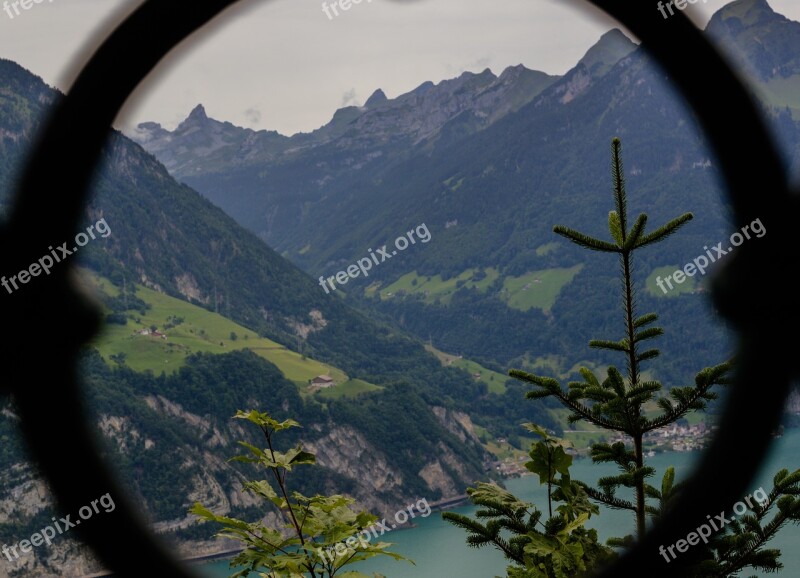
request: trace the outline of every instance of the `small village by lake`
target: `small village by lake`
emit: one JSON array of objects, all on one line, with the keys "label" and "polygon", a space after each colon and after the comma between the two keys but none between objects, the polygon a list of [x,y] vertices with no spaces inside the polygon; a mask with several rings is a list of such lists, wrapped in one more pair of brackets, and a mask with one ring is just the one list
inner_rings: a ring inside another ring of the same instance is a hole
[{"label": "small village by lake", "polygon": [[[674,424],[670,427],[646,433],[643,438],[643,446],[648,458],[667,452],[696,452],[706,449],[715,435],[718,429],[711,416],[705,415],[703,421],[692,424]],[[530,474],[524,464],[530,459],[526,452],[513,447],[505,438],[498,438],[497,443],[497,458],[494,462],[485,464],[487,470],[502,478],[513,478]],[[590,430],[565,429],[562,438],[573,445],[565,451],[578,459],[589,457],[591,443],[613,443],[622,442],[630,445],[633,441],[627,436],[622,435],[604,436],[599,431]],[[793,392],[787,403],[786,410],[788,415],[795,419],[800,418],[800,394]],[[778,438],[784,434],[783,426],[773,433],[773,437]],[[582,444],[574,438],[581,440]],[[788,431],[799,431],[795,429]]]}]

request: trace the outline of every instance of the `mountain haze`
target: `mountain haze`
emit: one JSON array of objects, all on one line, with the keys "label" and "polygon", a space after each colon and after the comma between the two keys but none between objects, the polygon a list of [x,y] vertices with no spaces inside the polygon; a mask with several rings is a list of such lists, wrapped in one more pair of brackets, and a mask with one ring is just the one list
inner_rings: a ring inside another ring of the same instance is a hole
[{"label": "mountain haze", "polygon": [[[704,278],[678,295],[665,296],[653,288],[656,275],[670,272],[731,233],[729,215],[725,212],[718,169],[694,117],[678,97],[669,79],[644,51],[615,29],[603,35],[571,70],[546,82],[499,93],[493,105],[501,114],[492,116],[482,110],[483,86],[494,87],[511,69],[496,78],[488,71],[420,87],[396,99],[397,105],[428,90],[428,106],[383,113],[392,101],[377,92],[364,110],[351,107],[337,111],[332,122],[311,134],[291,138],[317,140],[273,157],[229,147],[215,149],[214,161],[194,173],[184,164],[173,164],[172,171],[313,276],[330,276],[421,222],[431,228],[432,242],[416,247],[339,291],[372,315],[392,320],[443,350],[462,353],[500,371],[520,365],[562,373],[584,358],[599,363],[603,356],[585,350],[586,336],[615,332],[613,316],[586,328],[586,319],[615,299],[612,265],[593,261],[551,233],[556,223],[603,235],[596,224],[605,222],[611,202],[607,147],[614,136],[622,138],[632,211],[649,213],[651,227],[688,210],[696,219],[657,254],[644,254],[636,272],[651,288],[641,296],[643,307],[661,310],[668,321],[664,358],[684,359],[687,366],[724,355],[728,345],[722,331],[704,340],[680,328],[713,318],[702,297]],[[800,76],[796,67],[800,46],[800,25],[774,12],[765,0],[738,0],[719,10],[709,22],[707,33],[732,56],[761,99],[788,166],[800,170],[800,131],[795,119],[800,102]],[[168,165],[179,155],[202,158],[205,149],[193,149],[188,141],[203,130],[186,123],[171,133],[142,124],[138,139]],[[692,375],[676,366],[661,366],[662,375],[677,382]],[[454,108],[448,87],[461,86],[466,109]],[[341,135],[324,143],[314,134]]]},{"label": "mountain haze", "polygon": [[[587,347],[588,340],[620,334],[618,262],[611,256],[588,255],[552,232],[558,223],[604,238],[611,201],[610,139],[621,137],[630,211],[648,213],[648,232],[684,211],[695,218],[656,252],[643,251],[634,264],[640,312],[657,311],[666,333],[659,346],[664,355],[647,367],[668,388],[689,381],[699,369],[728,358],[731,338],[705,296],[708,277],[695,277],[666,295],[654,283],[734,233],[718,167],[693,112],[686,107],[669,78],[645,50],[617,30],[610,30],[565,74],[554,76],[519,65],[427,81],[391,99],[378,86],[362,106],[341,107],[316,131],[291,135],[247,129],[210,117],[199,103],[175,130],[143,122],[130,137],[112,130],[97,173],[84,224],[105,218],[112,235],[92,241],[75,256],[83,283],[94,293],[106,317],[104,332],[84,351],[81,362],[86,399],[107,458],[132,498],[185,557],[218,550],[209,527],[195,525],[186,510],[197,499],[223,513],[255,520],[266,512],[240,488],[256,471],[228,463],[238,440],[260,441],[229,418],[238,409],[259,408],[304,426],[286,436],[286,447],[299,443],[316,453],[320,467],[297,481],[301,492],[347,493],[381,517],[413,500],[450,498],[493,473],[506,448],[526,446],[519,424],[531,422],[562,433],[561,414],[544,404],[524,400],[528,387],[506,377],[512,367],[569,380],[581,365],[593,369],[618,359]],[[775,12],[766,0],[735,0],[713,15],[705,32],[725,52],[759,99],[787,166],[800,172],[800,25]],[[43,118],[60,94],[17,64],[0,58],[0,214],[5,215],[15,179]],[[47,489],[27,458],[12,400],[0,407],[0,463],[3,467],[0,540],[11,544],[42,527],[54,512]],[[17,577],[79,576],[99,570],[89,554],[77,542],[66,540],[8,570]],[[385,246],[392,257],[329,292],[320,284]],[[425,224],[430,240],[392,253],[397,238]],[[328,373],[338,384],[318,391],[308,381]],[[40,320],[43,349],[47,348],[48,320]],[[742,138],[731,110],[731,138]]]}]

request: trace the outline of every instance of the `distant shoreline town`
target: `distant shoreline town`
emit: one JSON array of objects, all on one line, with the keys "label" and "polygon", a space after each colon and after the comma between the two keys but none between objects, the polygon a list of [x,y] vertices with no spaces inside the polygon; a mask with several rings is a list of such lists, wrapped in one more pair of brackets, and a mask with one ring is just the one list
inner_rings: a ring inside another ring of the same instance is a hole
[{"label": "distant shoreline town", "polygon": [[[711,439],[716,435],[717,425],[702,422],[697,424],[687,425],[674,425],[670,428],[662,431],[646,433],[643,438],[645,452],[649,458],[664,452],[687,452],[705,450]],[[530,459],[525,452],[518,450],[514,456],[485,462],[484,469],[504,478],[513,478],[530,475],[524,464]],[[790,395],[786,409],[787,414],[800,416],[800,394],[796,391]],[[578,458],[588,457],[590,449],[588,447],[578,449],[570,448],[567,452]],[[618,435],[608,438],[602,438],[609,444],[620,442],[631,443],[631,439]],[[783,425],[773,433],[773,437],[781,437],[783,433]],[[508,443],[504,438],[496,440],[502,444]],[[602,432],[598,432],[598,441],[600,441]],[[573,430],[565,430],[565,435]]]}]

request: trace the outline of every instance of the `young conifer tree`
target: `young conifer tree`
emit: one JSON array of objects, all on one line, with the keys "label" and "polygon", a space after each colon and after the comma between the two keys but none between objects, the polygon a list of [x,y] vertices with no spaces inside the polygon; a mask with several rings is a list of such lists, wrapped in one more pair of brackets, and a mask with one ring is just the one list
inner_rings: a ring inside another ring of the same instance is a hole
[{"label": "young conifer tree", "polygon": [[[597,239],[561,225],[554,227],[554,232],[585,248],[618,255],[622,284],[623,315],[623,336],[616,340],[592,340],[589,347],[617,352],[625,358],[625,376],[615,365],[608,368],[606,378],[601,382],[589,368],[580,368],[583,381],[569,382],[567,391],[553,378],[535,375],[519,370],[509,371],[510,376],[535,385],[537,389],[528,393],[528,399],[553,397],[571,411],[570,422],[585,420],[601,428],[630,436],[631,444],[594,444],[590,450],[594,462],[615,462],[621,471],[620,475],[600,479],[600,489],[586,488],[589,495],[610,507],[632,510],[635,514],[637,535],[644,535],[646,520],[646,479],[654,474],[654,469],[644,465],[643,437],[646,433],[672,424],[692,410],[704,409],[707,401],[717,398],[711,387],[724,383],[730,366],[730,362],[700,371],[694,386],[673,388],[669,398],[660,398],[661,415],[649,418],[644,415],[643,408],[663,388],[658,381],[642,381],[641,376],[642,363],[661,354],[656,348],[642,349],[643,344],[663,334],[663,329],[653,325],[659,317],[653,312],[638,317],[636,309],[636,289],[633,277],[633,258],[636,251],[664,240],[693,218],[691,212],[681,215],[649,234],[645,233],[647,216],[640,213],[631,226],[628,216],[620,139],[614,138],[612,144],[612,173],[615,208],[609,214],[608,223],[611,241]],[[634,501],[623,500],[615,495],[620,485],[634,489]]]},{"label": "young conifer tree", "polygon": [[[556,233],[581,246],[597,252],[616,254],[620,264],[623,311],[623,335],[615,340],[591,340],[590,347],[619,353],[625,360],[624,374],[615,366],[608,367],[602,382],[588,367],[579,369],[583,380],[568,383],[565,390],[556,379],[511,369],[509,375],[537,387],[526,395],[530,399],[553,397],[571,412],[570,422],[584,420],[607,431],[623,433],[624,442],[594,444],[591,448],[592,461],[614,463],[621,473],[599,479],[598,489],[570,479],[568,469],[572,461],[558,452],[556,440],[531,423],[525,427],[546,439],[532,444],[527,468],[540,476],[540,482],[548,484],[548,508],[551,518],[543,523],[540,511],[496,486],[486,483],[468,491],[473,503],[483,508],[476,513],[479,520],[447,513],[444,518],[468,531],[468,544],[475,547],[492,545],[515,565],[508,568],[508,578],[562,578],[590,573],[614,557],[596,542],[596,535],[582,527],[589,515],[599,513],[585,504],[586,496],[610,508],[633,512],[638,537],[644,534],[648,517],[659,518],[670,506],[683,485],[675,482],[674,468],[668,467],[658,488],[646,482],[656,471],[644,463],[643,440],[646,433],[670,426],[691,411],[704,410],[708,402],[717,398],[715,387],[728,383],[733,360],[699,371],[692,386],[674,387],[664,397],[659,381],[641,379],[642,364],[659,356],[657,348],[644,349],[644,344],[663,334],[655,313],[638,314],[633,269],[634,252],[667,238],[693,217],[689,212],[677,217],[651,233],[645,233],[647,218],[643,213],[629,224],[620,142],[616,137],[612,142],[612,174],[615,208],[609,215],[610,242],[592,237],[563,226],[553,227]],[[764,547],[787,522],[800,522],[800,469],[790,474],[785,468],[774,476],[772,490],[759,492],[760,500],[719,528],[692,549],[692,566],[683,574],[688,578],[730,578],[748,567],[772,573],[782,568],[779,550]],[[626,546],[634,540],[632,536],[608,540],[610,546]],[[655,415],[646,413],[644,405],[654,400],[659,407]],[[621,486],[632,492],[633,501],[616,495]],[[666,565],[676,558],[675,551],[664,551]],[[564,503],[553,516],[552,501]]]},{"label": "young conifer tree", "polygon": [[[682,485],[674,483],[674,468],[668,468],[658,489],[646,482],[656,471],[645,464],[643,442],[644,434],[670,426],[690,412],[705,409],[708,402],[717,398],[715,387],[729,383],[733,360],[702,369],[695,377],[695,385],[672,387],[667,395],[659,395],[663,385],[657,380],[642,380],[642,364],[661,355],[657,348],[644,348],[647,343],[663,334],[663,329],[654,325],[659,317],[654,313],[638,314],[636,290],[633,274],[633,258],[636,251],[664,240],[693,218],[691,213],[685,213],[650,233],[646,233],[647,215],[641,214],[631,223],[628,216],[620,139],[612,140],[612,175],[615,209],[609,213],[608,224],[611,241],[597,239],[564,226],[554,226],[554,232],[585,248],[598,252],[616,254],[620,265],[623,313],[623,331],[621,337],[611,340],[596,339],[589,342],[590,347],[619,353],[625,360],[624,373],[614,366],[609,366],[602,382],[588,367],[580,368],[582,381],[569,382],[565,390],[556,379],[511,369],[509,375],[537,387],[526,395],[528,399],[554,398],[572,412],[569,418],[571,423],[584,420],[602,429],[622,434],[629,442],[593,444],[590,451],[593,461],[615,463],[621,473],[617,475],[600,478],[597,489],[582,483],[587,494],[593,499],[611,508],[631,511],[635,518],[637,535],[641,537],[645,531],[648,516],[659,518]],[[800,501],[793,497],[800,493],[800,470],[790,474],[783,469],[775,477],[769,501],[754,507],[741,523],[731,524],[722,535],[715,535],[700,557],[706,560],[698,566],[698,576],[728,576],[748,566],[770,571],[780,567],[778,550],[764,550],[763,546],[784,523],[800,519]],[[654,399],[659,409],[655,415],[647,415],[643,406]],[[618,496],[616,491],[622,487],[633,489],[633,501]],[[608,541],[610,545],[622,546],[631,543],[632,535]],[[767,514],[775,504],[779,510],[769,522],[762,526]],[[649,504],[647,499],[656,500],[656,505]]]}]

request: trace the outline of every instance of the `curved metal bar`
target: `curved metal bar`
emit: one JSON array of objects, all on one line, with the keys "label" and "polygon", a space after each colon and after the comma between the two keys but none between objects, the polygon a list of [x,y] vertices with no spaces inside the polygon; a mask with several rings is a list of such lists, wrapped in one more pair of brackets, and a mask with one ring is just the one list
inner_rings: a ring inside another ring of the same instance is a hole
[{"label": "curved metal bar", "polygon": [[[98,329],[98,315],[68,280],[66,262],[51,273],[0,301],[4,317],[15,330],[15,339],[1,350],[11,378],[3,387],[14,394],[26,439],[62,510],[76,518],[80,508],[110,491],[116,507],[113,512],[92,518],[73,530],[91,545],[104,563],[122,576],[136,577],[165,575],[189,578],[192,574],[177,563],[145,529],[145,525],[100,458],[80,399],[76,367],[79,349]],[[109,127],[131,92],[170,50],[236,0],[202,0],[189,4],[176,0],[149,0],[124,21],[96,51],[66,96],[58,103],[45,125],[20,182],[8,227],[0,233],[3,247],[15,246],[15,252],[2,255],[2,270],[17,272],[47,253],[47,247],[73,237],[78,227],[97,160],[109,134]],[[43,352],[37,346],[31,319],[47,318],[55,329],[47,361],[55,371],[47,374],[45,387],[33,387],[31,382],[42,369]]]},{"label": "curved metal bar", "polygon": [[[790,373],[779,363],[791,344],[758,339],[758,330],[768,328],[789,290],[770,287],[770,299],[757,279],[770,279],[757,258],[768,251],[781,256],[789,250],[787,221],[794,213],[784,176],[771,143],[746,92],[694,27],[680,14],[665,22],[649,3],[623,3],[619,0],[588,0],[632,29],[670,74],[698,114],[726,173],[739,223],[759,216],[771,232],[757,244],[740,247],[715,287],[721,309],[748,335],[742,341],[738,379],[721,425],[721,436],[716,439],[678,508],[604,576],[632,576],[645,570],[652,576],[682,575],[677,560],[668,566],[657,554],[656,546],[690,531],[705,520],[705,515],[737,501],[769,441],[768,432],[778,417]],[[116,510],[75,529],[120,576],[170,575],[178,578],[190,576],[151,538],[98,455],[80,401],[76,365],[79,348],[98,328],[98,315],[69,281],[66,266],[0,302],[5,317],[15,329],[14,341],[1,350],[11,379],[1,387],[15,395],[27,440],[63,511],[72,513],[109,491],[117,504]],[[237,0],[199,0],[188,6],[177,0],[149,0],[125,21],[97,51],[64,99],[56,106],[29,161],[17,193],[10,223],[0,234],[0,243],[20,248],[16,254],[0,256],[3,271],[18,271],[42,255],[42,247],[72,236],[78,225],[95,162],[108,135],[108,128],[131,91],[173,47]],[[53,368],[67,368],[42,390],[26,383],[41,365],[42,351],[32,347],[33,330],[27,319],[44,315],[57,322],[50,362]],[[728,120],[715,104],[724,98],[740,110],[739,126],[751,147],[744,150],[726,133]],[[747,394],[747,384],[754,383],[757,369],[759,378],[775,385],[755,400]],[[719,473],[732,470],[734,464],[745,470],[720,486]],[[757,452],[741,454],[744,441],[756,444]],[[692,86],[692,77],[706,78],[708,87]],[[769,194],[770,204],[757,210],[757,201]],[[781,311],[781,318],[791,322],[797,313]],[[748,167],[757,167],[759,175],[749,174]],[[759,428],[742,427],[753,424],[754,414]],[[747,192],[759,190],[758,200]]]},{"label": "curved metal bar", "polygon": [[[787,290],[780,287],[780,272],[766,270],[770,263],[790,262],[789,219],[798,213],[790,194],[787,177],[753,100],[723,59],[681,12],[665,21],[652,3],[612,0],[589,0],[629,28],[641,39],[644,47],[655,57],[694,110],[723,169],[738,225],[744,225],[759,217],[771,233],[757,242],[738,247],[714,282],[713,294],[719,308],[741,331],[735,381],[717,435],[672,511],[614,566],[600,575],[604,578],[640,575],[645,568],[648,576],[685,576],[685,567],[693,561],[691,551],[668,563],[659,553],[659,545],[670,546],[707,522],[706,516],[726,511],[746,493],[746,486],[757,470],[770,443],[770,433],[778,425],[791,378],[788,364],[791,342],[788,335],[769,340],[770,328],[779,318],[790,324],[797,316],[797,311],[782,311],[792,300]],[[737,112],[736,127],[731,126],[730,109]]]}]

